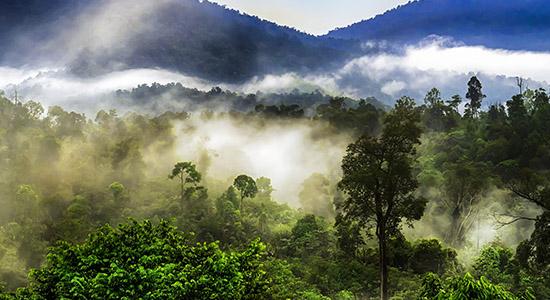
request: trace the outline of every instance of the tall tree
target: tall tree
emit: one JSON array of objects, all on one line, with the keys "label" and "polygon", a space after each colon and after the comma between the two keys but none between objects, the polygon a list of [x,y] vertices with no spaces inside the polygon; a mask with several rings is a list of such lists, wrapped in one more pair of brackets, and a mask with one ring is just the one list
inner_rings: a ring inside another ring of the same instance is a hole
[{"label": "tall tree", "polygon": [[323,175],[319,173],[314,173],[305,180],[302,185],[302,189],[299,195],[300,204],[302,205],[302,209],[307,213],[328,218],[334,217],[334,209],[332,201],[332,188],[329,180]]},{"label": "tall tree", "polygon": [[468,90],[466,96],[466,98],[470,100],[470,102],[466,104],[466,110],[465,112],[467,117],[472,118],[477,118],[479,114],[479,109],[480,111],[482,100],[487,96],[482,93],[482,85],[476,76],[472,76],[468,83]]},{"label": "tall tree", "polygon": [[457,126],[460,119],[460,115],[458,111],[458,107],[462,101],[459,95],[454,95],[451,100],[445,102],[441,97],[440,91],[436,88],[432,88],[426,95],[424,99],[423,123],[426,129],[434,131],[447,131],[452,128]]},{"label": "tall tree", "polygon": [[426,126],[428,128],[435,131],[440,131],[444,129],[444,120],[446,107],[444,101],[442,100],[440,91],[436,88],[432,88],[426,95],[424,99],[425,106],[424,119],[424,123]]},{"label": "tall tree", "polygon": [[456,94],[452,96],[451,99],[446,101],[449,108],[451,108],[453,111],[458,113],[458,108],[461,103],[462,103],[462,99],[460,95],[456,95]]},{"label": "tall tree", "polygon": [[196,166],[190,162],[178,162],[174,167],[169,177],[171,179],[175,179],[175,178],[179,179],[180,183],[181,195],[181,200],[183,201],[185,197],[185,185],[188,183],[195,185],[199,183],[202,177],[200,173],[196,170]]},{"label": "tall tree", "polygon": [[385,118],[383,131],[380,137],[363,136],[357,141],[348,146],[347,152],[342,163],[343,177],[338,186],[348,195],[341,208],[342,217],[358,221],[366,231],[368,235],[373,227],[378,240],[379,252],[380,286],[381,299],[388,300],[388,272],[387,247],[388,239],[399,231],[402,220],[409,222],[420,219],[425,209],[426,201],[414,194],[418,184],[413,173],[412,165],[414,161],[415,148],[420,142],[421,130],[419,126],[420,114],[412,99],[406,97],[399,99],[394,109]]},{"label": "tall tree", "polygon": [[244,198],[248,197],[249,198],[254,198],[258,191],[255,180],[252,178],[246,175],[240,175],[235,178],[233,186],[240,192],[240,209],[242,214],[243,212],[243,202]]},{"label": "tall tree", "polygon": [[444,173],[445,179],[443,185],[445,193],[444,204],[450,213],[451,221],[450,227],[445,237],[447,242],[451,245],[457,248],[462,247],[466,241],[467,234],[472,228],[475,222],[479,217],[478,205],[483,198],[482,196],[488,186],[488,182],[489,174],[486,172],[484,164],[465,160],[461,160],[455,163],[448,163],[444,164],[445,171]]}]

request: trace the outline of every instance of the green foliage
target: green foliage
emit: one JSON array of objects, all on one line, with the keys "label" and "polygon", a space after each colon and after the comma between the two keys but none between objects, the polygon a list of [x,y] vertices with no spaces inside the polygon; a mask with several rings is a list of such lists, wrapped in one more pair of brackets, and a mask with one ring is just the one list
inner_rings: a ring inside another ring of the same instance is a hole
[{"label": "green foliage", "polygon": [[[258,112],[230,112],[227,116],[243,122],[298,122],[315,127],[314,136],[336,134],[351,138],[366,134],[350,146],[343,162],[344,172],[340,189],[335,188],[337,177],[315,174],[303,182],[299,199],[303,209],[295,209],[275,201],[270,179],[262,177],[255,180],[243,174],[233,181],[217,177],[217,171],[210,168],[207,152],[198,161],[173,164],[180,150],[174,126],[199,127],[187,112],[170,112],[154,117],[131,113],[120,117],[115,110],[100,111],[93,120],[55,106],[46,111],[38,102],[15,103],[0,95],[0,281],[4,292],[0,299],[43,297],[43,292],[78,299],[73,293],[100,298],[134,297],[141,291],[160,298],[208,293],[214,298],[245,298],[245,289],[255,289],[247,284],[257,282],[256,298],[289,299],[366,299],[380,296],[380,257],[386,257],[389,293],[395,299],[416,299],[421,291],[428,299],[453,297],[514,294],[521,299],[550,299],[548,211],[550,195],[550,103],[546,91],[540,89],[511,97],[504,105],[492,105],[486,112],[473,105],[483,99],[480,83],[472,82],[466,118],[459,114],[460,96],[445,101],[437,88],[427,92],[424,105],[416,108],[412,99],[402,98],[394,109],[385,113],[370,100],[355,102],[347,98],[329,97],[319,93],[278,95],[241,95],[216,88],[208,93],[171,86],[140,87],[129,93],[143,101],[174,88],[183,97],[193,98],[198,103],[206,94],[209,101],[233,100],[238,111],[249,109],[262,102],[265,106]],[[468,245],[476,215],[487,219],[486,212],[499,214],[501,209],[521,217],[512,223],[525,233],[535,219],[535,231],[514,250],[493,243],[483,249],[471,268],[476,280],[466,277],[448,277],[463,273],[455,254]],[[126,224],[118,229],[97,227],[106,224],[116,225],[130,216],[143,220],[173,219],[177,227],[196,234],[193,239],[162,223],[156,226],[146,222]],[[427,213],[414,229],[403,233],[408,237],[435,236],[456,248],[447,248],[437,239],[409,241],[399,231],[421,217],[428,198]],[[255,240],[260,236],[272,255],[264,261],[262,247]],[[29,286],[16,294],[12,291],[27,284],[27,272],[35,267]],[[432,276],[421,290],[421,277],[428,271],[443,277]],[[376,244],[375,235],[385,240],[385,250]],[[44,262],[47,247],[56,245]],[[205,113],[201,118],[216,118],[214,113]],[[174,196],[176,181],[182,195]],[[525,214],[541,211],[539,216]],[[246,212],[240,202],[245,199]]]},{"label": "green foliage", "polygon": [[258,191],[256,184],[256,182],[250,177],[246,175],[240,175],[235,178],[233,186],[241,193],[241,197],[246,197],[251,198],[255,197],[255,196]]},{"label": "green foliage", "polygon": [[338,292],[335,296],[335,300],[354,300],[355,298],[355,297],[352,292],[343,290],[345,291],[343,291]]},{"label": "green foliage", "polygon": [[523,249],[522,257],[520,260],[523,265],[544,272],[550,270],[550,245],[548,241],[550,240],[550,212],[546,211],[538,217],[535,224],[535,228],[529,240],[522,245]]},{"label": "green foliage", "polygon": [[327,218],[330,218],[334,216],[334,209],[332,201],[333,188],[329,180],[323,175],[318,173],[314,173],[303,182],[301,191],[298,196],[299,196],[301,206],[304,212]]},{"label": "green foliage", "polygon": [[423,281],[422,288],[419,299],[425,299],[458,300],[462,299],[481,300],[491,300],[495,299],[508,300],[520,299],[508,292],[503,288],[497,285],[491,284],[484,276],[477,280],[471,275],[467,274],[462,277],[453,277],[443,281],[436,274],[427,274]]},{"label": "green foliage", "polygon": [[165,299],[170,298],[191,299],[258,299],[266,297],[267,276],[262,263],[265,247],[262,243],[254,242],[241,252],[222,252],[216,243],[203,243],[193,244],[191,238],[181,233],[164,221],[155,226],[148,221],[140,223],[133,221],[115,228],[106,226],[94,233],[82,244],[73,245],[68,243],[63,243],[51,249],[44,266],[31,274],[31,285],[25,290],[18,291],[18,295],[29,296],[36,299],[58,299],[62,298],[81,299],[129,299],[139,297],[146,299]]},{"label": "green foliage", "polygon": [[450,248],[444,248],[441,243],[441,242],[435,239],[431,239],[429,240],[421,240],[415,243],[412,249],[412,254],[410,258],[410,268],[416,273],[421,274],[430,272],[442,275],[448,272],[452,273],[458,270],[457,252]]},{"label": "green foliage", "polygon": [[401,98],[397,103],[394,109],[385,116],[382,135],[378,138],[363,136],[356,142],[349,145],[342,163],[343,177],[338,186],[349,196],[344,202],[341,208],[345,217],[355,221],[367,228],[375,227],[379,246],[381,278],[382,299],[386,300],[388,296],[387,283],[387,244],[388,238],[397,233],[402,220],[410,221],[421,219],[427,201],[413,194],[419,185],[413,174],[412,165],[414,159],[415,147],[419,142],[421,130],[418,124],[420,120],[419,110],[415,107],[413,99],[407,98]]},{"label": "green foliage", "polygon": [[466,235],[472,228],[475,216],[472,212],[477,204],[482,200],[483,193],[488,187],[488,177],[486,173],[484,164],[467,161],[461,159],[456,162],[447,162],[444,167],[446,170],[443,174],[445,178],[444,185],[446,200],[445,204],[450,213],[451,219],[451,227],[446,239],[448,243],[456,247],[462,247],[466,239]]},{"label": "green foliage", "polygon": [[290,238],[288,242],[288,256],[306,258],[312,256],[316,256],[328,258],[333,254],[330,251],[334,248],[329,246],[333,243],[332,236],[329,232],[328,226],[324,220],[314,215],[307,215],[298,220],[298,221],[292,230]]},{"label": "green foliage", "polygon": [[292,269],[292,265],[285,261],[276,259],[278,260],[270,260],[266,265],[267,274],[270,274],[271,284],[269,291],[272,299],[326,299],[315,286],[304,281],[295,275]]},{"label": "green foliage", "polygon": [[483,276],[489,279],[490,281],[502,284],[511,281],[510,274],[509,276],[512,266],[512,262],[513,254],[511,250],[495,243],[484,247],[479,256],[477,257],[473,266],[474,274],[477,278]]},{"label": "green foliage", "polygon": [[447,106],[441,97],[441,92],[437,89],[433,87],[426,95],[424,99],[425,105],[424,103],[423,120],[424,126],[429,129],[435,131],[447,131],[459,125],[460,117],[461,117],[458,111],[458,107],[461,102],[462,101],[458,95],[453,96],[451,100],[447,101]]},{"label": "green foliage", "polygon": [[179,178],[185,183],[197,184],[201,179],[201,174],[196,170],[196,166],[190,162],[180,162],[175,165],[169,177],[170,179]]},{"label": "green foliage", "polygon": [[357,219],[366,224],[374,222],[379,224],[377,234],[385,234],[389,235],[397,229],[402,218],[413,220],[419,219],[422,215],[425,204],[425,200],[416,198],[413,194],[418,184],[412,173],[413,154],[418,143],[421,131],[418,126],[419,118],[418,110],[414,106],[412,99],[403,98],[398,101],[394,110],[385,117],[383,135],[379,138],[363,136],[356,142],[348,146],[347,153],[342,162],[343,177],[338,186],[349,196],[342,205],[342,210],[352,219]]},{"label": "green foliage", "polygon": [[535,229],[529,239],[522,242],[516,249],[515,263],[519,264],[519,270],[516,268],[512,270],[511,274],[514,278],[513,285],[514,289],[521,291],[531,292],[535,295],[537,299],[544,299],[550,297],[550,276],[548,276],[550,268],[549,252],[550,222],[550,213],[547,211],[538,217],[535,223]]},{"label": "green foliage", "polygon": [[373,135],[378,133],[381,126],[380,122],[383,112],[370,102],[376,102],[371,99],[363,100],[359,100],[357,107],[349,107],[352,102],[345,98],[341,97],[337,97],[329,99],[329,103],[321,104],[316,108],[317,118],[327,121],[337,128],[347,130],[351,130],[358,135]]},{"label": "green foliage", "polygon": [[299,106],[300,105],[295,104],[289,105],[281,104],[277,106],[271,105],[266,106],[262,104],[258,104],[255,108],[255,112],[265,117],[270,118],[276,117],[289,118],[300,118],[304,116],[304,109]]},{"label": "green foliage", "polygon": [[258,189],[256,185],[256,181],[252,178],[246,175],[238,175],[234,180],[233,186],[240,192],[240,209],[242,213],[243,209],[243,202],[244,198],[253,198],[257,195]]},{"label": "green foliage", "polygon": [[482,101],[485,96],[482,91],[482,83],[478,80],[476,76],[470,78],[468,85],[468,90],[466,96],[466,98],[470,100],[470,102],[466,104],[465,116],[469,118],[474,118],[478,117],[481,106]]},{"label": "green foliage", "polygon": [[119,199],[122,195],[124,193],[125,189],[124,185],[118,182],[113,182],[110,186],[109,184],[109,188],[112,192],[115,199]]}]

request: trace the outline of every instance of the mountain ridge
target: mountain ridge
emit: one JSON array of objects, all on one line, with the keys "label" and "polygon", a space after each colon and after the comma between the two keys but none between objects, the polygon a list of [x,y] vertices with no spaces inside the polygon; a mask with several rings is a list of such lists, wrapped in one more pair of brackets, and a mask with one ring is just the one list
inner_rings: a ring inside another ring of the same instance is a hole
[{"label": "mountain ridge", "polygon": [[479,45],[491,48],[499,48],[511,50],[524,50],[541,51],[550,49],[550,40],[545,38],[550,32],[550,3],[542,0],[508,1],[486,0],[417,0],[397,7],[373,18],[361,21],[343,28],[334,29],[324,36],[342,39],[366,41],[375,40],[382,40],[402,44],[412,44],[420,41],[427,36],[434,35],[448,37],[468,45]]},{"label": "mountain ridge", "polygon": [[[57,0],[49,4],[35,0],[9,1],[0,5],[4,12],[0,14],[0,22],[8,23],[15,22],[11,29],[0,29],[0,41],[4,38],[4,44],[13,46],[0,52],[3,62],[27,64],[29,57],[40,59],[54,57],[54,61],[71,56],[67,64],[72,72],[80,76],[93,76],[116,70],[135,68],[163,68],[219,82],[240,82],[265,73],[304,72],[314,72],[343,62],[361,49],[356,42],[342,41],[329,37],[318,37],[207,1],[189,0],[162,0],[143,13],[145,17],[135,28],[129,26],[132,16],[111,13],[107,16],[123,19],[121,23],[129,28],[103,28],[108,35],[113,31],[127,30],[118,35],[128,41],[102,45],[103,36],[84,38],[90,28],[102,28],[102,24],[93,23],[97,17],[99,7],[119,2],[121,8],[134,3],[122,0],[112,2],[99,0],[88,1],[74,0],[69,3]],[[24,15],[29,12],[18,8],[24,7],[26,3],[42,14],[32,25],[32,12],[30,22],[18,22],[19,18],[10,15],[10,8]],[[80,31],[74,29],[87,22],[91,24]],[[61,15],[65,23],[60,25],[56,18]],[[73,45],[64,49],[58,45]],[[46,7],[47,11],[39,10]],[[126,24],[124,18],[129,18]]]}]

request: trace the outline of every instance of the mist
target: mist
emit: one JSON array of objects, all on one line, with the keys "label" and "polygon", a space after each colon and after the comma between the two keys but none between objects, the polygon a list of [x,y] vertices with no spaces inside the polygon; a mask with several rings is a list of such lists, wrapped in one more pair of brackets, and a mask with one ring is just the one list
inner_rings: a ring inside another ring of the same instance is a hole
[{"label": "mist", "polygon": [[[221,80],[207,80],[190,71],[186,73],[176,68],[175,63],[136,68],[124,61],[136,61],[131,57],[144,47],[151,36],[162,35],[165,30],[163,20],[167,10],[189,10],[188,4],[175,0],[150,1],[138,4],[129,0],[106,1],[100,0],[90,2],[76,10],[75,14],[45,26],[52,37],[43,41],[32,32],[19,34],[0,64],[0,88],[10,95],[17,89],[20,95],[28,99],[38,99],[48,106],[62,104],[91,113],[106,106],[116,106],[116,102],[106,95],[119,89],[127,89],[143,84],[178,82],[187,87],[208,90],[215,86],[241,93],[271,92],[280,93],[296,89],[307,92],[317,90],[330,95],[341,95],[359,99],[372,96],[389,105],[404,94],[420,101],[425,93],[433,87],[439,88],[447,98],[455,94],[465,95],[465,81],[474,74],[482,78],[487,96],[486,103],[502,102],[518,91],[515,77],[525,78],[525,86],[534,89],[549,86],[550,74],[545,66],[550,63],[550,53],[541,52],[492,49],[480,46],[467,46],[446,37],[429,37],[415,44],[400,46],[385,42],[364,42],[361,47],[366,54],[359,51],[341,64],[316,71],[308,70],[287,72],[268,66],[238,83]],[[259,65],[264,54],[256,53],[252,60]],[[193,28],[181,28],[186,35]],[[23,62],[14,65],[13,61]],[[100,103],[109,101],[108,105]]]},{"label": "mist", "polygon": [[519,90],[516,80],[518,76],[524,78],[524,88],[546,88],[550,75],[543,62],[550,59],[550,53],[543,53],[497,50],[480,47],[460,46],[447,47],[440,41],[403,48],[401,54],[389,53],[381,53],[353,59],[340,68],[329,73],[317,73],[305,74],[293,73],[258,75],[241,84],[226,83],[219,81],[211,81],[173,71],[161,69],[131,69],[111,72],[97,76],[84,78],[73,74],[61,65],[58,69],[46,68],[22,68],[0,67],[0,89],[12,96],[16,89],[20,96],[26,99],[38,99],[48,106],[61,105],[90,113],[110,106],[126,112],[125,107],[116,101],[111,93],[119,89],[130,89],[142,84],[179,82],[186,87],[207,91],[216,86],[243,94],[255,93],[259,91],[266,93],[287,93],[296,90],[304,92],[321,91],[323,94],[356,98],[374,97],[386,104],[392,104],[394,100],[404,95],[410,96],[420,101],[429,89],[436,87],[442,91],[444,97],[448,98],[456,94],[463,96],[465,92],[465,83],[471,75],[476,75],[482,80],[487,97],[485,104],[502,103]]},{"label": "mist", "polygon": [[[400,210],[412,210],[387,219],[396,224],[387,234],[390,274],[398,279],[392,282],[408,300],[421,288],[423,275],[432,271],[444,279],[473,269],[486,246],[515,249],[531,238],[545,208],[515,196],[499,168],[522,165],[543,178],[549,174],[531,166],[549,163],[547,144],[548,95],[537,88],[547,88],[550,81],[550,52],[515,51],[463,44],[446,37],[429,37],[415,44],[345,41],[311,36],[230,11],[207,1],[162,0],[139,3],[129,0],[96,0],[82,3],[37,30],[22,31],[0,56],[0,212],[0,294],[26,285],[29,269],[43,267],[48,247],[62,241],[81,243],[102,224],[118,225],[129,218],[158,221],[169,218],[179,230],[196,233],[196,242],[218,242],[223,251],[241,249],[257,238],[268,244],[269,266],[302,291],[273,299],[300,299],[304,295],[328,295],[333,298],[369,298],[376,293],[377,262],[385,255],[370,224],[378,222],[381,214],[391,212],[394,202],[369,206],[366,198],[415,202]],[[376,171],[364,176],[363,169],[342,166],[352,151],[363,151]],[[396,180],[377,181],[384,176],[403,179],[411,189],[398,196]],[[339,183],[347,174],[359,193],[355,197]],[[510,269],[525,273],[510,249]],[[460,103],[445,101],[455,95],[465,98],[467,90],[475,95]],[[401,169],[384,173],[398,156]],[[436,253],[438,261],[428,256],[424,262],[414,261],[426,253]],[[477,176],[487,181],[452,185]],[[542,180],[533,192],[541,194],[548,182]],[[370,143],[349,146],[363,136]],[[389,138],[406,145],[382,144]],[[506,104],[484,114],[491,104]],[[386,135],[385,129],[395,125],[395,130]],[[408,123],[394,122],[397,115]],[[374,178],[372,186],[361,185]],[[517,215],[523,218],[505,224]],[[471,108],[475,99],[481,106]],[[404,224],[407,217],[417,221]],[[408,133],[410,141],[400,141]],[[467,102],[472,110],[465,114]]]},{"label": "mist", "polygon": [[[4,63],[13,66],[20,66],[34,68],[61,68],[69,65],[83,55],[90,55],[90,58],[100,59],[100,56],[106,56],[123,49],[130,50],[137,45],[133,39],[138,35],[155,30],[154,15],[166,5],[176,0],[170,0],[148,1],[137,4],[133,1],[127,0],[96,0],[73,4],[77,6],[70,11],[70,15],[58,15],[48,22],[43,24],[39,24],[40,28],[28,31],[18,32],[16,36],[12,39],[10,47],[0,57]],[[124,66],[111,65],[112,69],[119,69]]]},{"label": "mist", "polygon": [[318,173],[330,178],[338,178],[341,172],[339,166],[346,147],[352,140],[351,135],[333,133],[327,124],[303,120],[277,120],[267,121],[259,120],[235,119],[224,114],[211,118],[206,118],[195,115],[185,122],[176,123],[174,128],[175,142],[175,155],[179,160],[201,161],[201,156],[207,154],[207,166],[198,165],[210,177],[225,181],[231,180],[240,174],[247,174],[255,178],[264,177],[270,178],[274,189],[274,197],[277,201],[299,207],[298,197],[304,181],[314,173]]},{"label": "mist", "polygon": [[524,78],[524,88],[547,88],[550,80],[550,73],[544,62],[550,60],[550,53],[542,52],[513,51],[472,46],[458,46],[442,39],[424,41],[418,44],[352,59],[339,69],[327,74],[311,74],[304,76],[296,74],[288,74],[266,78],[270,86],[293,88],[307,84],[319,87],[328,93],[344,95],[356,98],[373,96],[386,103],[391,103],[401,96],[405,95],[421,100],[427,91],[433,87],[439,88],[447,99],[455,94],[464,96],[466,88],[465,83],[472,75],[477,75],[484,84],[487,97],[486,103],[501,103],[519,91],[515,77]]}]

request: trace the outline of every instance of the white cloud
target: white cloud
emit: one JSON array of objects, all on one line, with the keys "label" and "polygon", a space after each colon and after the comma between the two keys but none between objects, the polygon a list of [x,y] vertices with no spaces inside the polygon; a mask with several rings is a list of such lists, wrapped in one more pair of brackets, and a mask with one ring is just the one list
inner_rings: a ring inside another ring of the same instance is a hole
[{"label": "white cloud", "polygon": [[100,101],[97,97],[119,89],[129,89],[141,84],[179,82],[187,87],[208,90],[214,86],[245,93],[266,92],[287,92],[297,89],[309,92],[318,89],[333,95],[345,95],[357,98],[372,96],[389,103],[402,95],[407,95],[420,100],[431,87],[438,87],[446,98],[456,94],[464,96],[469,77],[476,74],[481,78],[487,98],[486,103],[504,102],[517,92],[515,76],[530,78],[527,82],[529,88],[547,87],[546,81],[550,81],[550,70],[545,67],[550,65],[550,53],[544,53],[497,50],[480,47],[452,46],[445,47],[442,41],[437,41],[405,48],[400,54],[381,53],[361,57],[351,60],[340,68],[331,72],[305,75],[294,73],[258,76],[241,85],[210,82],[171,71],[152,69],[138,69],[115,72],[93,78],[83,79],[68,74],[62,70],[0,68],[0,89],[4,89],[10,96],[15,84],[23,97],[36,99],[44,102],[48,105],[72,103],[72,109],[78,109],[79,103],[86,106],[83,110]]},{"label": "white cloud", "polygon": [[435,70],[438,71],[446,71],[466,73],[471,72],[482,72],[487,74],[502,75],[513,77],[518,76],[535,80],[550,82],[550,53],[544,52],[512,51],[497,49],[491,49],[479,46],[475,47],[469,46],[444,47],[439,43],[434,43],[421,47],[411,47],[407,48],[406,53],[403,57],[392,57],[399,64],[409,68],[414,68],[425,71]]},{"label": "white cloud", "polygon": [[155,69],[134,69],[114,72],[92,78],[82,78],[67,74],[64,70],[44,69],[39,70],[25,69],[0,68],[0,90],[4,90],[8,96],[12,95],[16,89],[21,97],[26,100],[31,99],[40,101],[46,106],[61,105],[84,112],[93,114],[99,109],[112,104],[103,101],[105,96],[119,89],[131,89],[143,84],[179,82],[186,86],[207,90],[212,87],[211,83],[200,79],[165,70]]},{"label": "white cloud", "polygon": [[248,120],[245,122],[228,117],[227,115],[206,119],[193,115],[191,119],[178,124],[174,132],[177,137],[176,155],[179,160],[199,161],[205,151],[209,154],[207,175],[222,180],[231,179],[240,174],[247,174],[256,178],[263,176],[270,178],[275,189],[274,193],[275,199],[298,207],[298,196],[301,190],[303,181],[314,173],[324,174],[329,178],[336,178],[340,176],[340,164],[347,145],[353,139],[345,134],[331,135],[326,133],[322,123],[313,124],[306,120],[272,120],[268,122]]},{"label": "white cloud", "polygon": [[48,70],[40,70],[38,69],[34,70],[16,69],[18,68],[2,67],[0,65],[0,89],[4,88],[10,85],[18,84],[22,82],[27,79],[35,77],[42,72],[46,71]]},{"label": "white cloud", "polygon": [[296,73],[275,74],[270,74],[263,76],[257,76],[240,85],[224,84],[218,84],[221,86],[228,89],[239,91],[245,93],[255,93],[258,91],[265,93],[280,93],[289,92],[295,89],[305,92],[312,92],[317,90],[321,90],[328,94],[340,94],[341,92],[339,87],[330,74],[301,75]]},{"label": "white cloud", "polygon": [[407,86],[405,82],[393,80],[393,81],[387,83],[382,86],[381,90],[382,92],[391,96],[395,96]]},{"label": "white cloud", "polygon": [[375,96],[382,100],[391,101],[395,97],[406,95],[420,99],[432,87],[440,88],[446,97],[454,94],[465,95],[466,84],[470,76],[477,75],[481,78],[485,91],[488,96],[486,103],[505,101],[518,91],[515,81],[516,75],[525,78],[529,88],[546,87],[550,79],[550,53],[539,52],[512,51],[497,49],[457,45],[441,39],[429,42],[424,42],[418,45],[407,47],[398,53],[381,53],[364,56],[351,60],[338,70],[328,74],[300,77],[302,81],[328,88],[336,93],[341,93],[358,98],[370,96]]}]

